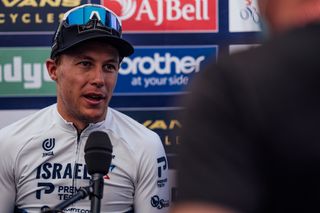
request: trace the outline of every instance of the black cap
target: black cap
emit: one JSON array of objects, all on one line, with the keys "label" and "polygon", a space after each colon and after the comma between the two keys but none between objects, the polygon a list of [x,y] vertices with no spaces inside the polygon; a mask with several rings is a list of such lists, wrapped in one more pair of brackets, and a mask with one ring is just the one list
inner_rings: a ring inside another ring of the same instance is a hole
[{"label": "black cap", "polygon": [[58,54],[82,42],[92,39],[96,39],[98,38],[114,46],[119,52],[120,57],[125,57],[131,55],[134,51],[133,46],[127,41],[122,38],[122,31],[121,22],[117,16],[113,12],[107,8],[101,5],[95,4],[86,4],[74,8],[66,12],[57,30],[53,39],[53,43],[50,57],[53,58]]}]

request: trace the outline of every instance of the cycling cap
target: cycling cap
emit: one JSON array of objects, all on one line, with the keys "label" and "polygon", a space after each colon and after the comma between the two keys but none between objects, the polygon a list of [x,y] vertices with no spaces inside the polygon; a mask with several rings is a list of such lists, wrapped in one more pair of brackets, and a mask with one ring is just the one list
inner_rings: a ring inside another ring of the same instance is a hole
[{"label": "cycling cap", "polygon": [[50,57],[53,59],[57,54],[62,52],[71,47],[82,42],[90,39],[99,38],[105,39],[106,42],[109,43],[117,48],[121,57],[130,56],[134,51],[133,46],[128,42],[122,38],[122,29],[121,22],[117,16],[117,15],[107,8],[101,5],[97,4],[85,4],[74,8],[66,12],[57,30],[54,35],[52,48]]}]

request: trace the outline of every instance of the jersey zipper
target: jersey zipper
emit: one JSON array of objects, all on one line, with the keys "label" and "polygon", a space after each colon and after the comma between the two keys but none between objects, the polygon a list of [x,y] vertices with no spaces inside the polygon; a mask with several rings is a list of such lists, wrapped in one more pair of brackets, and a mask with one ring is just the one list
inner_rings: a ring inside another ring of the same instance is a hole
[{"label": "jersey zipper", "polygon": [[[80,148],[81,133],[77,132],[76,146],[76,150],[74,162],[73,176],[72,181],[72,185],[73,189],[76,189],[76,178],[75,180],[76,172],[76,164],[77,164],[79,160]],[[74,190],[74,195],[76,192],[76,190]]]}]

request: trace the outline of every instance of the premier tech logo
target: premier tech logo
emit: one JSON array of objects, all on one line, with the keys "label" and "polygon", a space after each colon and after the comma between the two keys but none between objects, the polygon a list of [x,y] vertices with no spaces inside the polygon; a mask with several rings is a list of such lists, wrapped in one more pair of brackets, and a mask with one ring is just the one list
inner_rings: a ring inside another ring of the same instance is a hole
[{"label": "premier tech logo", "polygon": [[214,32],[218,31],[218,0],[103,0],[102,4],[114,11],[115,11],[122,21],[124,32]]}]

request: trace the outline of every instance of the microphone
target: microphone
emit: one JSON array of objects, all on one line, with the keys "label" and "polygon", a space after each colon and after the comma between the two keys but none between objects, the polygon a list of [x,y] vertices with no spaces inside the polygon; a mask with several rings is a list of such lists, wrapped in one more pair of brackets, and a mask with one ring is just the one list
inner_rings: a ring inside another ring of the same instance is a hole
[{"label": "microphone", "polygon": [[[51,208],[47,206],[45,206],[41,207],[41,213],[62,213],[65,208],[74,203],[78,201],[79,200],[86,198],[91,192],[90,187],[81,187],[77,193],[67,200],[66,200],[59,204]],[[16,211],[14,212],[16,213]]]},{"label": "microphone", "polygon": [[84,149],[85,155],[85,161],[87,165],[88,172],[91,176],[92,193],[90,194],[91,206],[91,213],[100,213],[101,204],[101,200],[103,196],[103,192],[104,182],[103,176],[108,173],[112,158],[112,145],[109,136],[105,132],[99,131],[95,131],[90,134],[88,138]]}]

